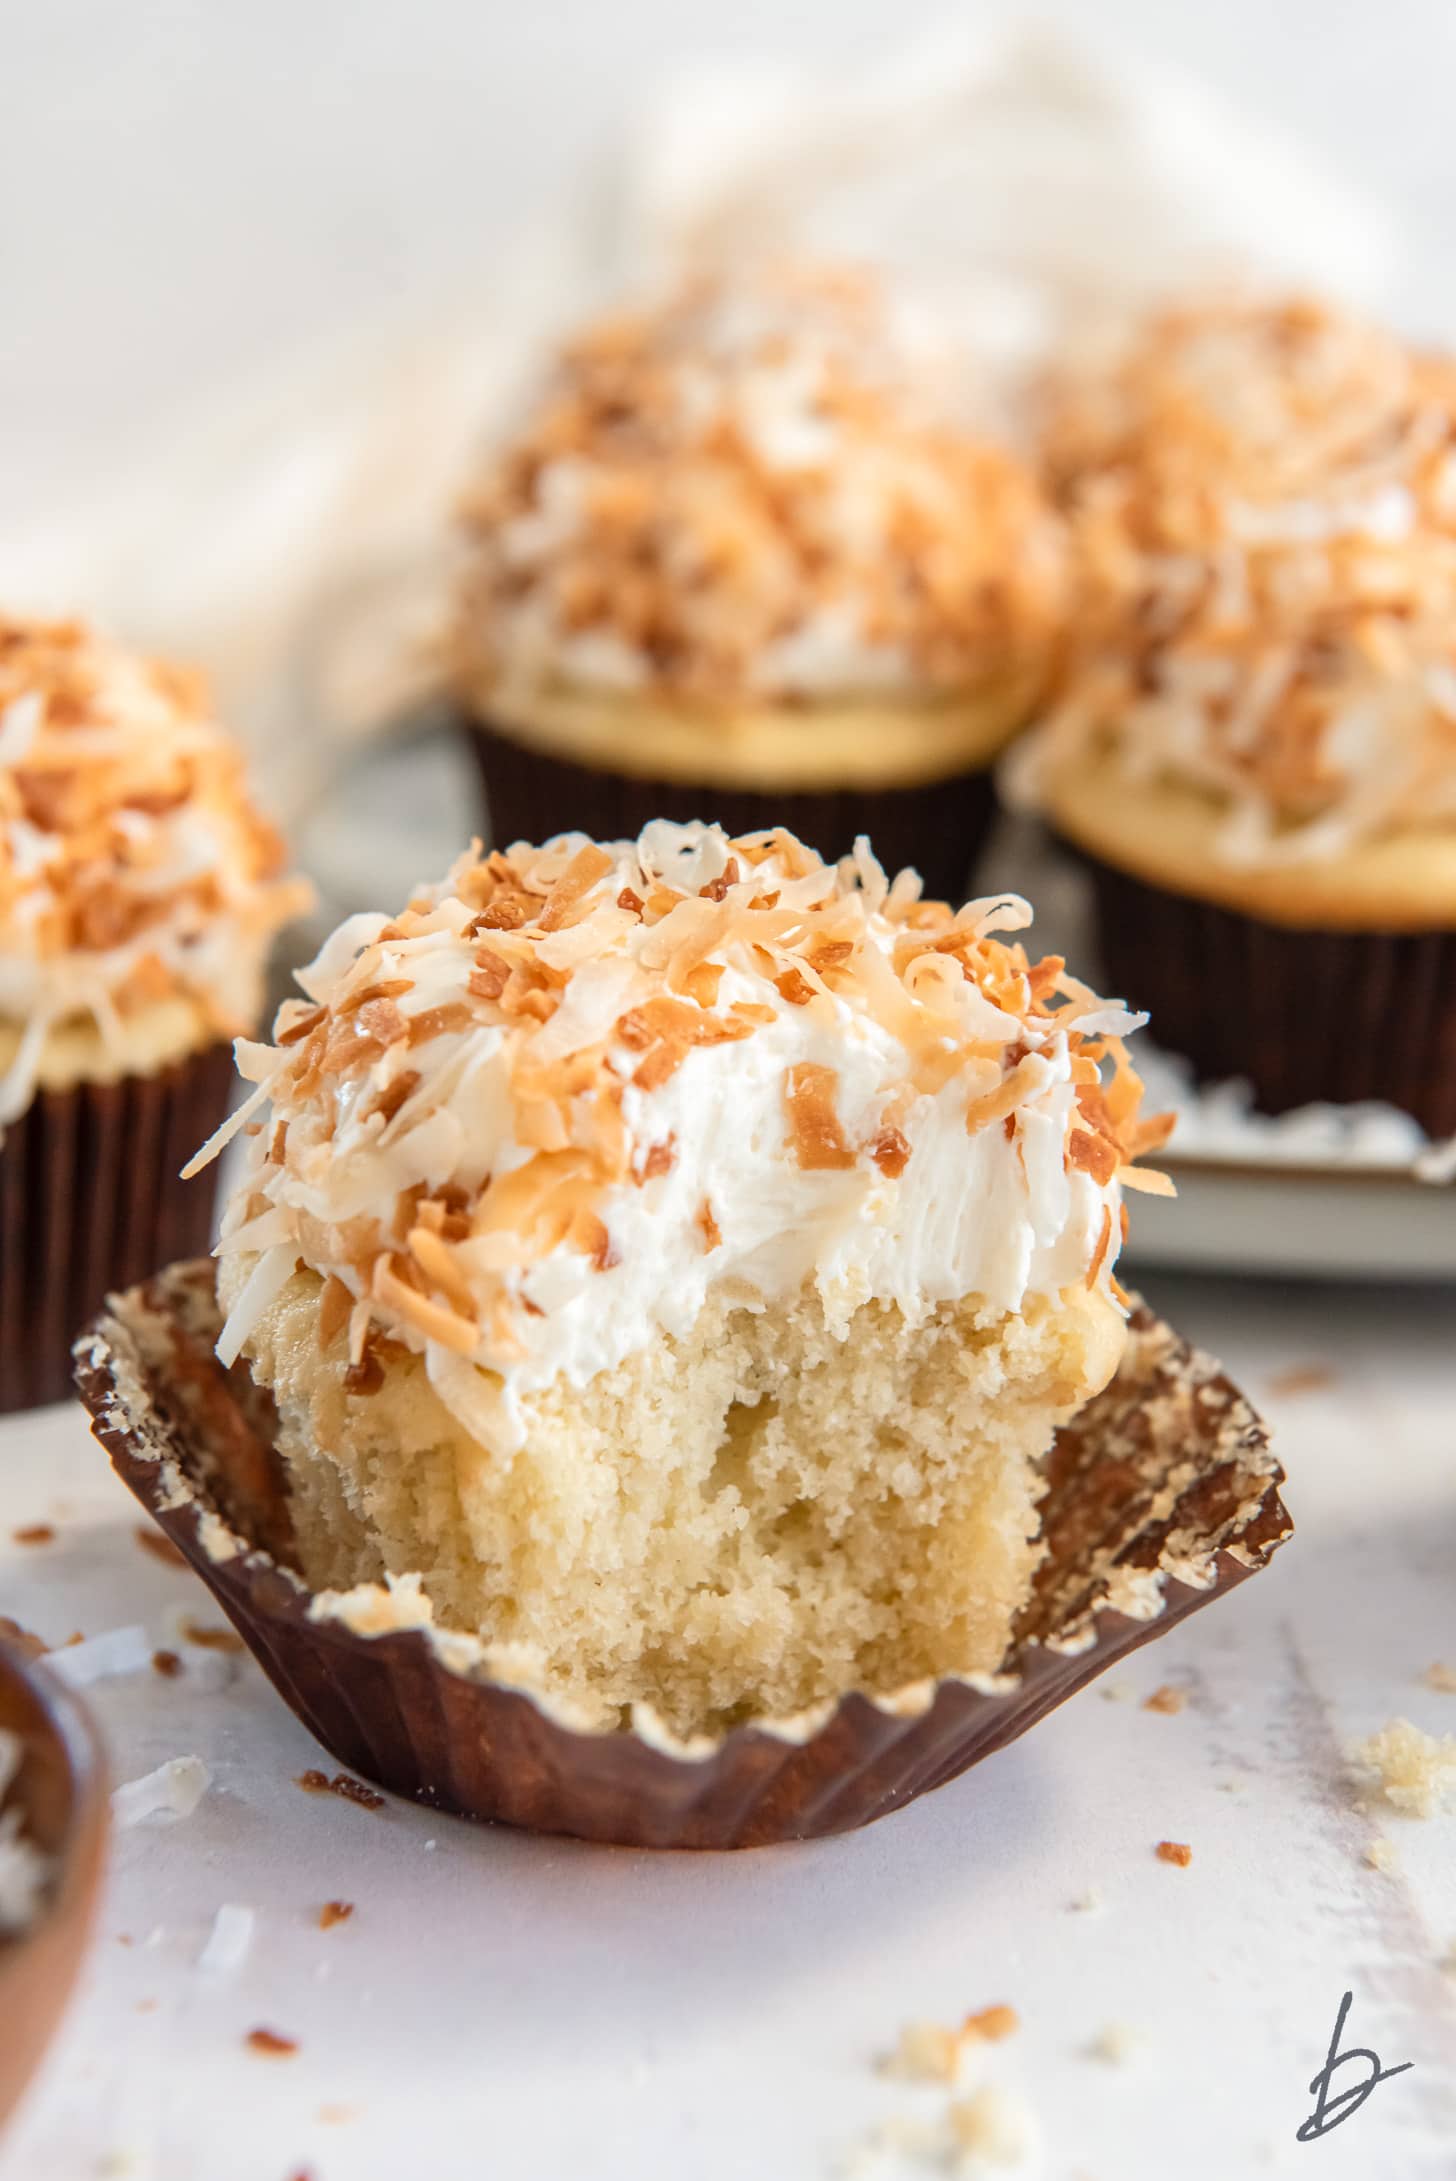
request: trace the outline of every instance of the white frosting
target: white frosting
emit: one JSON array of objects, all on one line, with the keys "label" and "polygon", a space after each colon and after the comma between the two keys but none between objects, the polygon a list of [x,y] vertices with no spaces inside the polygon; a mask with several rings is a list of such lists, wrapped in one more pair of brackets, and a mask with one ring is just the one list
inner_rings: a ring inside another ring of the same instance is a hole
[{"label": "white frosting", "polygon": [[[401,1191],[498,1184],[545,1150],[587,1141],[580,1113],[543,1130],[525,1082],[582,1054],[601,1054],[626,1135],[623,1163],[590,1197],[610,1245],[603,1253],[568,1235],[536,1256],[480,1202],[453,1259],[473,1303],[480,1333],[464,1353],[373,1296],[375,1323],[425,1357],[441,1396],[479,1438],[506,1449],[520,1436],[519,1400],[563,1376],[577,1386],[643,1347],[656,1332],[683,1333],[715,1292],[760,1308],[812,1281],[837,1321],[871,1297],[896,1303],[909,1320],[972,1293],[1000,1312],[1111,1275],[1119,1237],[1119,1183],[1068,1163],[1069,1131],[1081,1124],[1073,1059],[1082,1038],[1124,1033],[1142,1021],[1076,988],[1056,1017],[997,1005],[956,955],[934,950],[952,929],[947,911],[918,947],[903,918],[919,882],[905,873],[892,892],[864,846],[834,874],[792,843],[799,867],[770,855],[720,904],[698,897],[725,872],[732,846],[718,828],[656,823],[635,843],[617,844],[578,921],[535,942],[538,959],[573,966],[560,1006],[544,1024],[482,1019],[411,1046],[405,1038],[291,1097],[286,1084],[298,1052],[240,1043],[239,1064],[287,1121],[286,1155],[277,1163],[265,1115],[225,1225],[222,1250],[240,1260],[224,1281],[233,1306],[220,1348],[230,1358],[299,1260],[343,1280],[352,1299],[370,1294],[351,1220],[389,1221]],[[336,1004],[361,984],[411,983],[393,998],[405,1019],[463,999],[487,933],[469,933],[475,910],[456,893],[453,882],[416,898],[410,936],[380,938],[382,918],[351,918],[298,980],[313,1000]],[[712,1012],[722,1019],[743,1003],[763,1012],[747,1036],[689,1048],[666,1080],[645,1088],[631,1081],[644,1056],[622,1039],[623,1014],[666,993],[665,969],[687,929],[722,928],[711,959],[724,965]],[[858,935],[854,982],[816,978],[810,1004],[792,1004],[777,985],[783,966],[745,936],[736,898],[774,892],[785,912],[828,903]],[[834,1115],[853,1162],[825,1171],[801,1166],[786,1091],[791,1069],[832,1070]],[[962,909],[953,932],[967,940],[1026,926],[1030,910],[1009,896]],[[665,882],[685,899],[655,924],[616,906],[624,887],[643,897]],[[389,1122],[370,1109],[405,1069],[422,1079]],[[898,1175],[881,1169],[870,1149],[891,1124],[908,1154]],[[559,872],[587,843],[570,835],[542,852]],[[1004,1105],[979,1126],[967,1110],[1005,1084]],[[1008,950],[990,941],[991,960],[1009,971]]]},{"label": "white frosting", "polygon": [[267,952],[278,926],[309,904],[310,889],[276,878],[277,843],[248,803],[240,756],[189,680],[70,625],[8,624],[0,617],[0,1023],[20,1032],[18,1048],[0,1079],[0,1125],[15,1119],[31,1099],[46,1039],[55,1025],[92,1021],[108,1050],[131,1052],[121,1018],[158,999],[185,998],[220,1036],[254,1024],[262,1011]]}]

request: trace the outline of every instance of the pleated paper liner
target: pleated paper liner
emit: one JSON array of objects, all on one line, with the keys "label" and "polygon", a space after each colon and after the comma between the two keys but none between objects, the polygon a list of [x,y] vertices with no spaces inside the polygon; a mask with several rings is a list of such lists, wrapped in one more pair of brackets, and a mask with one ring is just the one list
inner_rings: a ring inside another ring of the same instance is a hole
[{"label": "pleated paper liner", "polygon": [[99,1895],[108,1813],[104,1764],[95,1734],[81,1705],[38,1663],[39,1646],[8,1622],[0,1621],[0,1728],[20,1736],[24,1755],[10,1795],[24,1814],[24,1832],[56,1865],[54,1881],[34,1923],[18,1936],[0,1936],[0,2131],[32,2078],[59,2023],[80,1968]]},{"label": "pleated paper liner", "polygon": [[1153,886],[1078,852],[1093,881],[1103,986],[1149,1012],[1158,1044],[1185,1057],[1203,1081],[1246,1077],[1260,1109],[1274,1115],[1316,1102],[1382,1101],[1402,1109],[1438,1140],[1456,1133],[1456,932],[1332,931],[1281,926]]},{"label": "pleated paper liner", "polygon": [[1144,1308],[1138,1308],[1121,1374],[1060,1436],[1050,1461],[1043,1520],[1049,1548],[1002,1674],[921,1683],[881,1696],[854,1692],[792,1720],[761,1720],[685,1745],[652,1719],[609,1731],[579,1731],[546,1699],[494,1680],[475,1637],[395,1624],[382,1589],[317,1603],[291,1567],[287,1491],[270,1433],[270,1404],[241,1367],[225,1373],[211,1351],[220,1325],[211,1264],[183,1265],[118,1299],[77,1345],[77,1384],[118,1473],[191,1562],[292,1709],[341,1765],[394,1792],[461,1815],[632,1846],[725,1849],[818,1837],[858,1827],[906,1804],[1013,1740],[1081,1685],[1262,1567],[1291,1527],[1277,1492],[1283,1477],[1258,1417],[1227,1377]]},{"label": "pleated paper liner", "polygon": [[889,876],[910,865],[921,873],[926,897],[964,901],[996,810],[991,773],[983,769],[912,787],[764,793],[640,777],[583,765],[543,751],[538,753],[473,717],[465,722],[484,785],[492,843],[499,848],[518,840],[541,842],[563,831],[580,830],[599,840],[633,839],[654,819],[718,821],[732,837],[784,826],[830,861],[850,852],[858,835],[865,834]]},{"label": "pleated paper liner", "polygon": [[6,1128],[0,1150],[0,1412],[13,1412],[68,1398],[72,1390],[71,1347],[77,1333],[113,1289],[129,1286],[179,1257],[195,1255],[209,1246],[217,1181],[212,1173],[190,1183],[179,1180],[179,1170],[222,1121],[236,1080],[230,1045],[217,1043],[151,1074],[38,1093],[25,1113]]}]

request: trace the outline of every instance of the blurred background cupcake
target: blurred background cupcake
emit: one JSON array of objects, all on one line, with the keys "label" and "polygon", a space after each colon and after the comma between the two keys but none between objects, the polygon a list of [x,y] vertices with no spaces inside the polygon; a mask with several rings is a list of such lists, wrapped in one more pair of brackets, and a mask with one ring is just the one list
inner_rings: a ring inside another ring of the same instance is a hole
[{"label": "blurred background cupcake", "polygon": [[279,927],[309,904],[309,888],[283,877],[283,846],[249,803],[240,755],[211,717],[204,684],[182,668],[125,653],[78,623],[0,620],[0,1316],[0,1410],[61,1398],[69,1387],[69,1340],[106,1292],[210,1241],[213,1187],[179,1181],[179,1168],[224,1115],[234,1077],[229,1042],[261,1019],[268,948]]},{"label": "blurred background cupcake", "polygon": [[960,896],[993,808],[989,761],[1028,716],[1047,680],[1060,628],[1063,564],[1059,531],[1028,470],[967,420],[964,381],[926,324],[864,272],[799,266],[690,279],[659,306],[598,320],[563,349],[525,420],[470,492],[463,510],[470,548],[454,625],[453,678],[478,752],[496,843],[581,828],[600,838],[631,837],[653,817],[718,820],[737,834],[783,822],[831,858],[868,830],[890,867],[915,860],[931,893]]},{"label": "blurred background cupcake", "polygon": [[1312,301],[1230,298],[1165,310],[1105,369],[1077,374],[1054,397],[1046,439],[1047,473],[1071,520],[1080,589],[1077,644],[1062,702],[1019,770],[1020,783],[1091,867],[1106,980],[1141,996],[1161,1044],[1186,1056],[1205,1079],[1247,1075],[1260,1108],[1276,1113],[1314,1101],[1388,1100],[1438,1136],[1456,1130],[1456,367]]}]

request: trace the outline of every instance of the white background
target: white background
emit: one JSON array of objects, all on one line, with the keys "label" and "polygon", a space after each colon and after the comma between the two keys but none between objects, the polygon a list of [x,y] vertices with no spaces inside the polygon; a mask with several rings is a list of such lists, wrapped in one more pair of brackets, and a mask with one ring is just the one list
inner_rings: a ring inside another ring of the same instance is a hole
[{"label": "white background", "polygon": [[[690,57],[790,53],[830,68],[861,66],[917,34],[982,12],[944,0],[210,0],[2,0],[0,26],[0,492],[5,520],[84,498],[92,471],[234,380],[254,378],[289,352],[456,310],[462,294],[486,294],[509,236],[594,169],[606,174],[626,111],[667,65]],[[1403,216],[1439,238],[1456,186],[1456,9],[1446,0],[1104,0],[1004,7],[1004,18],[1052,22],[1192,68],[1250,111],[1295,129],[1331,167],[1389,197]]]}]

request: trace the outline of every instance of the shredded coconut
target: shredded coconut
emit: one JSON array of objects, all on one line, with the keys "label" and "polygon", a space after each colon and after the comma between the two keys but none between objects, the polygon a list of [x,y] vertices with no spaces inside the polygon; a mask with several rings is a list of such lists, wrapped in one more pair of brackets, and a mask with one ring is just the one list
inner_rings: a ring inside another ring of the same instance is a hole
[{"label": "shredded coconut", "polygon": [[140,1672],[150,1665],[153,1647],[144,1628],[139,1625],[128,1625],[62,1648],[50,1654],[47,1663],[56,1676],[72,1688],[84,1688],[104,1679]]},{"label": "shredded coconut", "polygon": [[694,280],[656,307],[596,322],[565,348],[525,425],[473,491],[464,509],[473,556],[461,604],[459,642],[467,680],[518,688],[553,680],[609,692],[650,688],[712,699],[867,694],[888,688],[963,688],[1042,660],[1061,615],[1063,566],[1059,529],[1021,463],[971,432],[896,302],[865,272],[783,267]]},{"label": "shredded coconut", "polygon": [[205,1763],[195,1755],[168,1760],[153,1771],[112,1791],[112,1819],[118,1830],[126,1830],[154,1817],[170,1824],[192,1815],[210,1784],[211,1774]]},{"label": "shredded coconut", "polygon": [[251,1907],[226,1902],[217,1911],[212,1928],[198,1958],[198,1971],[207,1976],[224,1976],[236,1973],[246,1959],[253,1942],[256,1924],[256,1912]]}]

